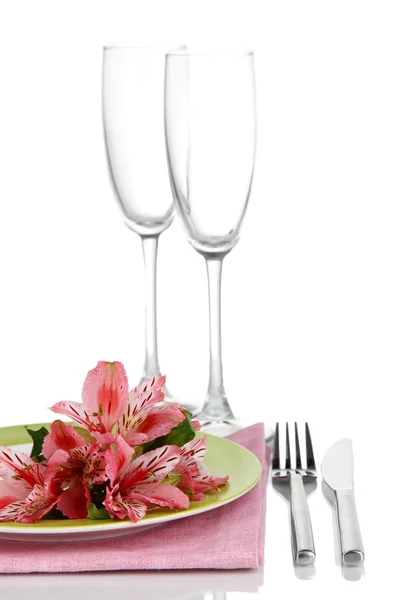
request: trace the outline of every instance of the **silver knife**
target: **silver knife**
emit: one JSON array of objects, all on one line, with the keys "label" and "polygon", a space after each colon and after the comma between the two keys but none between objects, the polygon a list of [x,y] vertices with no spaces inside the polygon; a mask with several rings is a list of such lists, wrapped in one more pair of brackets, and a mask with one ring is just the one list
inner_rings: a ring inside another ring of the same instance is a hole
[{"label": "silver knife", "polygon": [[350,439],[343,439],[334,444],[327,452],[321,466],[323,481],[323,489],[326,496],[336,507],[342,560],[345,565],[355,566],[364,563],[364,551],[354,498],[353,473],[353,459],[352,444]]}]

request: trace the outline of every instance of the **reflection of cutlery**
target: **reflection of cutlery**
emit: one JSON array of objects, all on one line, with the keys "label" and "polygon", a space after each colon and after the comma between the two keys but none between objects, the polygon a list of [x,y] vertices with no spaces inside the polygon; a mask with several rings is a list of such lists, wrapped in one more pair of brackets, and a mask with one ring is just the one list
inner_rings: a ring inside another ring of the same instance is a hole
[{"label": "reflection of cutlery", "polygon": [[272,468],[272,477],[273,487],[283,495],[289,499],[290,505],[292,545],[294,562],[298,565],[312,565],[315,561],[315,551],[310,514],[307,500],[307,496],[316,486],[317,475],[311,439],[308,425],[306,422],[306,467],[303,460],[302,462],[297,424],[295,422],[295,451],[296,459],[295,468],[291,466],[291,459],[288,422],[286,426],[286,453],[285,468],[281,467],[279,440],[279,424],[277,423],[275,432]]},{"label": "reflection of cutlery", "polygon": [[351,439],[343,439],[332,446],[325,455],[321,468],[323,479],[323,487],[326,497],[336,506],[336,510],[339,534],[342,560],[345,565],[359,565],[364,562],[364,551],[355,504],[353,486],[353,456]]}]

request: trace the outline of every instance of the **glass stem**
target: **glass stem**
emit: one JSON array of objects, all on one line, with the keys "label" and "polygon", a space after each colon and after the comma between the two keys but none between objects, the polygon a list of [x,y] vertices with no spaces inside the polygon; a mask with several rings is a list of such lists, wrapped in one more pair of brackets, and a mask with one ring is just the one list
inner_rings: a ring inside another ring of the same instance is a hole
[{"label": "glass stem", "polygon": [[157,264],[158,236],[142,236],[142,244],[144,261],[145,281],[145,354],[144,377],[151,377],[160,375],[160,369],[158,359],[157,334],[157,276],[156,278]]},{"label": "glass stem", "polygon": [[223,257],[216,257],[212,258],[206,258],[206,263],[208,279],[209,299],[210,353],[210,361],[209,382],[207,396],[203,409],[203,414],[216,420],[225,420],[234,418],[224,391],[221,343],[221,280]]}]

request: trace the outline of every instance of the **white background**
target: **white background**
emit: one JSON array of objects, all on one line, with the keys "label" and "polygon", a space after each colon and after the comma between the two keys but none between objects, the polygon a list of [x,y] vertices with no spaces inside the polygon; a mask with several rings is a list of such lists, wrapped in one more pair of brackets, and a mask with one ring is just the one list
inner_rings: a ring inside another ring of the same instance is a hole
[{"label": "white background", "polygon": [[[398,590],[407,576],[403,564],[411,554],[410,482],[405,480],[391,492],[389,484],[409,461],[405,437],[410,430],[408,416],[412,398],[413,318],[412,260],[413,58],[413,13],[411,1],[323,1],[152,0],[2,1],[0,7],[0,241],[1,271],[0,320],[0,425],[47,420],[47,407],[61,399],[79,399],[83,378],[99,359],[124,361],[132,386],[139,380],[143,364],[143,268],[139,238],[125,227],[114,200],[107,173],[101,123],[101,48],[104,43],[171,39],[186,42],[231,43],[255,50],[258,108],[258,139],[256,175],[241,240],[224,264],[223,295],[224,370],[227,393],[235,411],[254,420],[310,420],[318,460],[329,445],[341,437],[352,437],[355,446],[357,496],[367,555],[365,579],[359,583],[346,583],[333,563],[331,517],[319,489],[312,502],[319,542],[318,576],[312,582],[297,582],[290,566],[286,509],[276,497],[280,510],[272,520],[273,554],[266,554],[275,588],[319,598],[365,597],[384,589]],[[207,288],[204,261],[189,245],[177,221],[161,238],[159,262],[159,325],[160,359],[173,393],[183,401],[202,402],[207,382],[208,354]]]}]

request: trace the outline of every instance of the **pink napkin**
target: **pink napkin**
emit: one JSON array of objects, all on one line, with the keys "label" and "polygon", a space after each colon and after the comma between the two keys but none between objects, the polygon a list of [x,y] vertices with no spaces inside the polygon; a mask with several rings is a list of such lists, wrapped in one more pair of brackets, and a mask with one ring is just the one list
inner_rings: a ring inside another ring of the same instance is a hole
[{"label": "pink napkin", "polygon": [[40,544],[0,540],[0,573],[60,572],[103,571],[165,569],[232,569],[255,568],[264,563],[264,550],[266,484],[269,464],[269,451],[265,445],[263,424],[259,423],[231,435],[231,439],[255,453],[263,465],[263,473],[260,481],[255,488],[239,499],[218,509],[139,533],[119,538],[89,542],[57,543],[44,543]]}]

